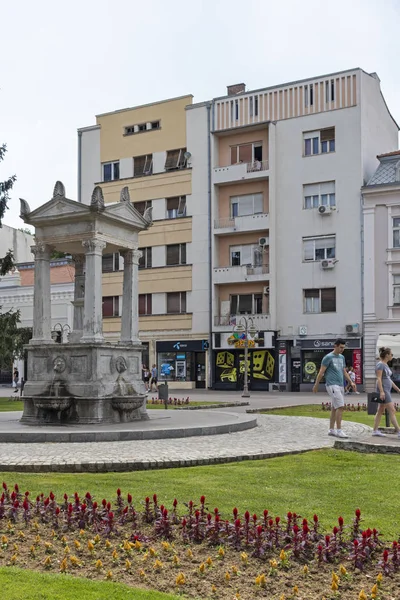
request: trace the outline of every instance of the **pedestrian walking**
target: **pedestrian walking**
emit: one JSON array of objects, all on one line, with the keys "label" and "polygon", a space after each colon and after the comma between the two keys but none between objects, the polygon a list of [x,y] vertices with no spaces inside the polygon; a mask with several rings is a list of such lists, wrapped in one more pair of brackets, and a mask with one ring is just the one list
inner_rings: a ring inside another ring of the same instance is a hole
[{"label": "pedestrian walking", "polygon": [[388,364],[393,358],[393,354],[390,348],[386,347],[381,347],[379,350],[379,360],[376,366],[376,375],[377,379],[376,386],[376,391],[379,393],[382,403],[379,403],[374,422],[373,431],[372,435],[377,436],[385,436],[379,429],[380,421],[385,410],[389,411],[390,419],[396,431],[398,437],[400,438],[400,428],[396,417],[395,410],[391,395],[392,387],[400,394],[400,390],[398,387],[392,380],[392,372]]},{"label": "pedestrian walking", "polygon": [[17,368],[14,368],[13,375],[13,379],[12,386],[14,389],[14,394],[18,393],[18,392],[19,372]]},{"label": "pedestrian walking", "polygon": [[145,387],[146,391],[150,391],[149,390],[150,372],[148,368],[144,363],[142,367],[143,376],[143,380],[145,384]]},{"label": "pedestrian walking", "polygon": [[344,383],[343,379],[347,380],[351,387],[354,389],[355,385],[352,381],[347,371],[343,353],[346,343],[342,338],[338,338],[335,342],[333,351],[328,354],[323,358],[319,372],[312,391],[317,394],[319,383],[325,375],[325,381],[326,389],[331,399],[330,429],[329,427],[328,435],[344,438],[348,437],[341,428],[343,409],[344,411]]},{"label": "pedestrian walking", "polygon": [[155,392],[158,392],[158,370],[156,364],[153,364],[151,371],[150,390],[151,391],[153,391],[153,384],[155,388]]}]

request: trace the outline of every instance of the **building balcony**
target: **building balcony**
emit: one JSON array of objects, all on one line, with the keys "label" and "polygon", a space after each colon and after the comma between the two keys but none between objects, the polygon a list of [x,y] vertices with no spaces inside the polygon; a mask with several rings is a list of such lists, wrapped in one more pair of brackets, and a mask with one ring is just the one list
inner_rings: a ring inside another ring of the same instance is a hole
[{"label": "building balcony", "polygon": [[219,267],[213,269],[213,284],[221,284],[238,283],[264,281],[268,279],[269,271],[269,265],[258,266],[246,265],[240,265],[242,266]]},{"label": "building balcony", "polygon": [[216,185],[220,185],[251,180],[265,179],[269,177],[269,161],[265,160],[263,161],[256,161],[249,163],[242,163],[231,165],[224,167],[217,167],[213,169],[213,183]]},{"label": "building balcony", "polygon": [[257,231],[263,231],[268,230],[270,221],[268,213],[263,214],[258,214],[235,217],[231,217],[214,220],[214,235],[228,235],[234,233],[238,233]]},{"label": "building balcony", "polygon": [[[235,325],[239,323],[241,315],[227,315],[225,316],[214,316],[214,331],[219,332],[227,331],[232,330]],[[271,318],[270,314],[247,314],[244,316],[252,318],[255,326],[258,331],[265,331],[271,329]]]}]

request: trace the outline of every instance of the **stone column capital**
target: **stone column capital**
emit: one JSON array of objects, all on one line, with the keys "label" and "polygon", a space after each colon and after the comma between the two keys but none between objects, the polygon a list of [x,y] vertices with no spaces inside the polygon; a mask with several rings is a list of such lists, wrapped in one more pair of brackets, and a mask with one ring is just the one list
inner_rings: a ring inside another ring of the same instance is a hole
[{"label": "stone column capital", "polygon": [[143,255],[142,251],[141,251],[137,249],[132,249],[134,250],[124,250],[120,251],[121,256],[123,256],[124,260],[124,264],[129,265],[138,265],[140,259]]},{"label": "stone column capital", "polygon": [[86,240],[82,241],[82,245],[85,249],[85,253],[87,254],[91,253],[96,254],[101,254],[104,249],[106,246],[106,242],[96,239],[88,239],[90,240]]},{"label": "stone column capital", "polygon": [[39,242],[35,245],[31,246],[31,252],[34,254],[35,260],[50,260],[51,255],[53,248],[45,243]]}]

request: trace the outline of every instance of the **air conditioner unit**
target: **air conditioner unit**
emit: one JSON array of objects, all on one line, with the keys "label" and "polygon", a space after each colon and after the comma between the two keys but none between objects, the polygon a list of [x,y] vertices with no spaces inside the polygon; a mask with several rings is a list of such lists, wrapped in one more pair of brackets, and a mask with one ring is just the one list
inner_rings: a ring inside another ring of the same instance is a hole
[{"label": "air conditioner unit", "polygon": [[324,216],[326,215],[330,215],[332,212],[332,208],[329,206],[322,205],[318,207],[318,212],[319,214]]},{"label": "air conditioner unit", "polygon": [[323,270],[332,269],[335,267],[336,261],[335,259],[325,259],[321,261],[321,267]]},{"label": "air conditioner unit", "polygon": [[269,243],[269,237],[262,237],[260,238],[259,239],[259,246],[264,247],[268,245]]},{"label": "air conditioner unit", "polygon": [[351,334],[356,335],[360,333],[360,324],[358,323],[354,323],[356,324],[348,324],[345,326],[346,332],[347,334]]},{"label": "air conditioner unit", "polygon": [[270,287],[268,286],[264,286],[263,290],[263,294],[267,296],[269,295],[270,291]]}]

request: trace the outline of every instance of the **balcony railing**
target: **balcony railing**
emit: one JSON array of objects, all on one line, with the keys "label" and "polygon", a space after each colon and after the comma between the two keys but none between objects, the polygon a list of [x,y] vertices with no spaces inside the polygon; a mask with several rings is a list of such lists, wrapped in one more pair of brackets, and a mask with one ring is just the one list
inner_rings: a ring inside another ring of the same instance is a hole
[{"label": "balcony railing", "polygon": [[214,220],[214,230],[221,230],[219,234],[227,233],[231,233],[227,230],[242,232],[247,231],[261,231],[269,229],[269,213],[259,213],[261,214],[256,214],[222,218]]},{"label": "balcony railing", "polygon": [[262,314],[231,315],[219,316],[214,316],[214,325],[218,327],[233,327],[240,322],[240,317],[244,316],[253,318],[254,324],[257,328],[261,329],[268,326],[270,317],[268,313]]},{"label": "balcony railing", "polygon": [[247,163],[239,163],[222,167],[215,167],[213,171],[213,184],[224,184],[232,182],[262,178],[268,178],[269,164],[268,159],[263,161],[254,161]]},{"label": "balcony railing", "polygon": [[265,171],[269,169],[269,162],[268,160],[260,161],[257,160],[250,163],[246,163],[247,173],[252,173],[261,171]]},{"label": "balcony railing", "polygon": [[213,283],[217,285],[232,283],[238,283],[263,281],[267,278],[264,276],[269,274],[269,265],[266,264],[261,266],[246,265],[222,267],[215,267],[213,270]]}]

